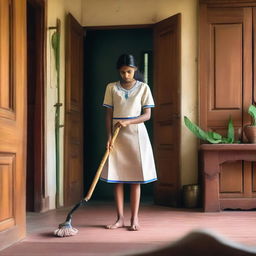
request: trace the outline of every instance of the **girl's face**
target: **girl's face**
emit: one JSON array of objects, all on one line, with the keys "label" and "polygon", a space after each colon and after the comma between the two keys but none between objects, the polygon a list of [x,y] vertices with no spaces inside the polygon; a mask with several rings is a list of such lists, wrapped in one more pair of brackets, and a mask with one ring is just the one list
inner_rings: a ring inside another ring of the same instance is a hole
[{"label": "girl's face", "polygon": [[132,67],[128,66],[123,66],[119,69],[120,75],[121,77],[124,82],[128,83],[133,81],[134,79],[135,70],[136,72],[137,68]]}]

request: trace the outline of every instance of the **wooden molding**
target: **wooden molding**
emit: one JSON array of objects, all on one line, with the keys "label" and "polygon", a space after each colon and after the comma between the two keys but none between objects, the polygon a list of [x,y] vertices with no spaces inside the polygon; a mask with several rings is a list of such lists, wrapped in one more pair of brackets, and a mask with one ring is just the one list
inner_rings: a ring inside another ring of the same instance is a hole
[{"label": "wooden molding", "polygon": [[210,7],[252,7],[256,6],[256,1],[254,0],[199,0],[199,3],[200,5],[205,4],[209,6]]},{"label": "wooden molding", "polygon": [[112,25],[102,26],[85,26],[86,30],[107,30],[124,29],[133,29],[148,28],[152,28],[154,24],[139,24],[137,25],[116,25],[110,26]]}]

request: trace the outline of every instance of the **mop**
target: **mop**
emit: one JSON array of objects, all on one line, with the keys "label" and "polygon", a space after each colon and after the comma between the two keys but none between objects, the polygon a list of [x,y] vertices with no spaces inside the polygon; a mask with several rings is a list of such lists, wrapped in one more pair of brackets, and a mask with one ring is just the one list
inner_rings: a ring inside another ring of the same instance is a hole
[{"label": "mop", "polygon": [[[66,237],[75,235],[79,232],[78,231],[77,229],[72,227],[71,223],[72,215],[79,207],[86,204],[90,199],[103,169],[105,163],[110,153],[110,149],[107,149],[99,166],[92,183],[87,194],[84,199],[83,199],[78,203],[74,206],[68,214],[64,223],[60,224],[58,229],[54,231],[54,235],[60,237]],[[112,138],[111,143],[113,146],[115,141],[121,127],[117,127]]]}]

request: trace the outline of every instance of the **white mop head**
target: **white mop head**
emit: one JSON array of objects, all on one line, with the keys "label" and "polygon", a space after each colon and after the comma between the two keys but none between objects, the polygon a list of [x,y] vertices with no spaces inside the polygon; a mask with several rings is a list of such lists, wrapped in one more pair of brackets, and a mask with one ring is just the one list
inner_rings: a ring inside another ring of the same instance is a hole
[{"label": "white mop head", "polygon": [[54,231],[54,235],[60,237],[64,237],[73,236],[77,234],[78,232],[78,230],[74,228],[70,227],[72,228],[61,227],[63,228],[60,228]]},{"label": "white mop head", "polygon": [[62,224],[60,224],[58,229],[54,231],[54,235],[60,237],[64,237],[73,236],[77,234],[78,232],[78,230],[72,227],[71,222],[72,221],[67,221]]}]

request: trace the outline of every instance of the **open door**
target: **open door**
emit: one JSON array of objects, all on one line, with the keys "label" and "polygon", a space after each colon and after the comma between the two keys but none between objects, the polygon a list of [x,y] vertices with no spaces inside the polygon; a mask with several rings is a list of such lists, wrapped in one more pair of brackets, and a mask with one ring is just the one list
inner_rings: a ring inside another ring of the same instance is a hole
[{"label": "open door", "polygon": [[67,14],[66,31],[66,76],[65,109],[65,128],[64,143],[65,147],[64,158],[65,167],[64,168],[64,203],[66,207],[80,201],[83,195],[83,117],[83,44],[83,28],[75,19],[71,14]]},{"label": "open door", "polygon": [[45,170],[44,161],[45,163],[44,151],[45,147],[44,142],[44,127],[45,123],[44,116],[44,107],[45,63],[45,30],[46,32],[45,23],[45,0],[27,0],[27,132],[30,136],[27,139],[27,163],[26,167],[27,171],[26,182],[27,180],[26,193],[26,210],[29,211],[37,211],[35,212],[46,211],[49,207],[49,197],[45,197]]},{"label": "open door", "polygon": [[180,182],[180,110],[180,92],[181,74],[180,70],[181,48],[181,15],[177,14],[154,25],[154,97],[156,102],[156,106],[154,114],[154,147],[156,163],[158,175],[158,181],[155,187],[155,202],[159,204],[176,206],[179,204],[181,183]]},{"label": "open door", "polygon": [[25,183],[26,175],[25,171],[26,157],[25,151],[26,139],[26,0],[1,0],[0,3],[0,94],[0,249],[8,246],[24,237],[26,232],[25,225]]}]

